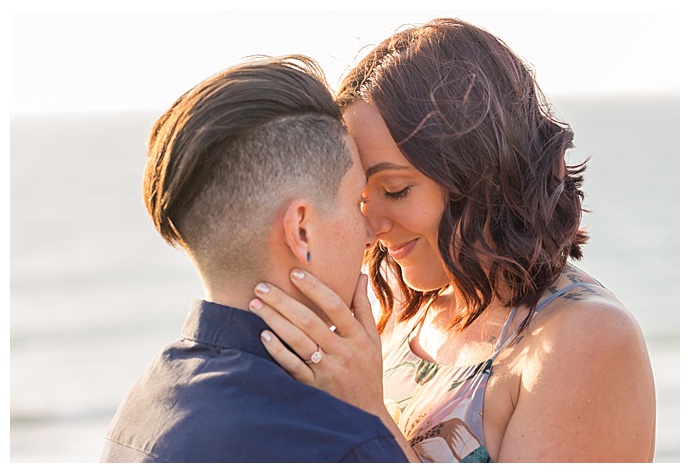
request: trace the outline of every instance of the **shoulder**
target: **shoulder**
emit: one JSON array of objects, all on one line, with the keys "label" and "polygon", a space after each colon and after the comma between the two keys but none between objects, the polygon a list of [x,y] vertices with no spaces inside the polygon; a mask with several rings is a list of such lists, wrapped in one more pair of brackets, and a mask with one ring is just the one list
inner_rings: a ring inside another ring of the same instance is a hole
[{"label": "shoulder", "polygon": [[[322,391],[294,380],[279,366],[270,360],[237,350],[228,350],[208,356],[183,356],[178,345],[166,350],[155,364],[138,382],[120,408],[109,434],[111,441],[145,453],[152,461],[235,462],[298,462],[313,461],[334,462],[353,455],[376,462],[374,455],[383,451],[383,461],[399,461],[400,452],[390,448],[398,446],[393,437],[378,418],[339,400]],[[119,452],[103,454],[105,458],[115,458],[124,454]]]},{"label": "shoulder", "polygon": [[557,348],[553,353],[573,352],[583,356],[592,353],[599,355],[618,350],[642,349],[646,352],[646,347],[641,329],[633,314],[627,308],[614,294],[585,273],[569,266],[563,276],[550,291],[553,298],[534,318],[528,329],[528,333]]},{"label": "shoulder", "polygon": [[[555,288],[562,292],[537,314],[524,332],[524,345],[522,349],[525,356],[522,375],[522,385],[534,387],[535,383],[555,392],[570,390],[566,395],[596,396],[604,392],[613,393],[630,388],[653,398],[654,394],[653,379],[646,343],[641,329],[634,316],[614,294],[582,272],[567,272]],[[579,386],[576,392],[570,388],[574,385]]]},{"label": "shoulder", "polygon": [[[530,323],[517,344],[520,360],[514,372],[519,379],[511,425],[502,448],[503,458],[536,458],[564,461],[648,461],[653,454],[655,419],[655,393],[650,361],[641,329],[633,316],[616,297],[600,285],[572,286],[559,281],[559,288],[572,287],[548,304]],[[521,439],[533,439],[526,445]]]},{"label": "shoulder", "polygon": [[594,372],[602,374],[612,370],[638,376],[648,368],[649,362],[646,344],[641,328],[633,315],[615,295],[599,284],[589,283],[582,285],[561,284],[559,290],[566,289],[535,315],[523,334],[523,342],[529,349],[524,368],[542,380],[547,373],[556,380],[572,382],[580,374],[586,382],[595,383]]},{"label": "shoulder", "polygon": [[[534,339],[539,341],[535,348],[530,367],[531,380],[539,380],[553,385],[553,392],[570,396],[577,395],[590,398],[607,393],[616,393],[626,389],[645,386],[653,397],[653,378],[645,341],[639,326],[630,312],[616,300],[592,297],[585,300],[565,302],[558,312],[536,326],[541,328],[541,333]],[[578,393],[573,393],[572,386],[578,386]]]}]

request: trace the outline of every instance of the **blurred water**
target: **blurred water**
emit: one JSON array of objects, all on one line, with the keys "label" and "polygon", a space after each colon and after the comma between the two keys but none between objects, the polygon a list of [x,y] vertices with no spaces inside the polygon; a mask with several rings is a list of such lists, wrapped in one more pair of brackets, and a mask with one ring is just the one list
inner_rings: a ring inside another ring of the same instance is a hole
[{"label": "blurred water", "polygon": [[[79,115],[11,116],[11,177],[10,458],[12,462],[94,462],[99,458],[103,436],[122,396],[163,344],[178,337],[190,299],[204,294],[191,265],[181,253],[163,244],[145,214],[140,192],[146,137],[158,111],[141,112]],[[652,358],[658,396],[657,463],[680,461],[679,255],[679,96],[662,96],[561,98],[553,101],[558,114],[575,128],[577,148],[572,154],[573,161],[592,156],[585,187],[587,207],[593,210],[585,218],[593,238],[580,265],[614,291],[635,313],[645,333]]]}]

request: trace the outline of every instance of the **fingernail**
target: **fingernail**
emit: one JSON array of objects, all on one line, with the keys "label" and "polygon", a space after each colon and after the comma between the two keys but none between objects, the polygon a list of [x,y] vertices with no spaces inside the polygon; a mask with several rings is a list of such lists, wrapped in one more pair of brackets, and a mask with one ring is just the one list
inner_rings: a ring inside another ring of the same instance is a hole
[{"label": "fingernail", "polygon": [[267,331],[263,331],[260,336],[261,336],[261,339],[265,342],[270,342],[272,339],[271,333]]},{"label": "fingernail", "polygon": [[250,310],[255,311],[260,310],[264,305],[262,301],[258,299],[252,299],[249,304],[249,306]]},{"label": "fingernail", "polygon": [[302,280],[305,278],[305,274],[302,270],[296,269],[291,272],[291,277],[294,279],[298,280]]},{"label": "fingernail", "polygon": [[268,285],[264,283],[258,283],[255,289],[257,293],[266,294],[268,293],[270,289]]}]

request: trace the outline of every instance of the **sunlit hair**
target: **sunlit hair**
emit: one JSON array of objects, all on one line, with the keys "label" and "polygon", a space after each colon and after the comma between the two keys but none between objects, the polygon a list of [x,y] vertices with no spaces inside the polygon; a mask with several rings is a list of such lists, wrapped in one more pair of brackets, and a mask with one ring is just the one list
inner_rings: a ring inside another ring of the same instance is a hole
[{"label": "sunlit hair", "polygon": [[[342,80],[336,99],[342,108],[359,99],[376,106],[401,151],[414,167],[433,180],[445,191],[447,203],[440,221],[438,243],[450,281],[467,303],[467,308],[451,321],[453,327],[462,329],[478,317],[495,298],[508,306],[526,305],[532,313],[542,293],[559,277],[569,257],[582,258],[581,247],[589,237],[580,228],[583,195],[581,185],[586,162],[576,166],[566,166],[565,151],[573,146],[573,134],[568,125],[553,117],[528,67],[500,40],[482,29],[455,19],[436,19],[424,25],[403,30],[383,41],[366,55]],[[368,254],[371,280],[383,311],[379,324],[381,330],[393,313],[394,295],[386,279],[386,268],[393,271],[402,294],[401,319],[406,320],[443,289],[422,293],[405,285],[401,270],[381,244]]]},{"label": "sunlit hair", "polygon": [[227,261],[232,261],[236,268],[258,264],[252,257],[253,248],[261,248],[276,209],[287,199],[299,194],[325,207],[334,208],[341,180],[353,164],[341,113],[318,65],[305,56],[287,56],[278,58],[260,57],[232,67],[202,82],[183,95],[156,122],[151,133],[143,189],[145,203],[157,229],[167,243],[180,246],[192,254],[198,263],[227,270]]}]

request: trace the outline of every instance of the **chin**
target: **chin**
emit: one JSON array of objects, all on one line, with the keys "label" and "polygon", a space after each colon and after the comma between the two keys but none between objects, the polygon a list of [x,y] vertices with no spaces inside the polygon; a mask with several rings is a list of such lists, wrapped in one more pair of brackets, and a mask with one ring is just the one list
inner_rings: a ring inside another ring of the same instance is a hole
[{"label": "chin", "polygon": [[422,271],[405,271],[403,268],[403,279],[407,286],[417,291],[422,292],[432,291],[440,289],[450,284],[450,281],[445,274],[441,277],[434,277],[431,275]]}]

